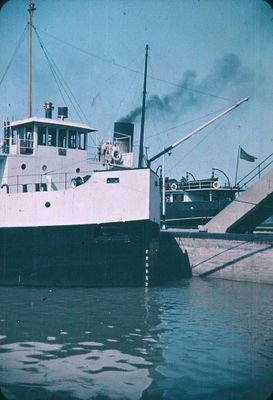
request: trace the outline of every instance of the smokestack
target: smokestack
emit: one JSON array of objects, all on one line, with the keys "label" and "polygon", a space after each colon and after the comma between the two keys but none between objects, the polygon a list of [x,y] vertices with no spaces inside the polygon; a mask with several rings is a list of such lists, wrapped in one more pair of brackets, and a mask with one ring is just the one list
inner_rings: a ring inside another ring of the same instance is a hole
[{"label": "smokestack", "polygon": [[44,104],[45,114],[45,118],[47,118],[51,119],[52,117],[52,112],[54,109],[52,102],[48,101],[45,101]]},{"label": "smokestack", "polygon": [[134,124],[126,122],[115,122],[114,125],[114,131],[113,140],[114,142],[118,142],[120,149],[122,153],[128,153],[132,152],[133,148],[133,140],[134,128]]},{"label": "smokestack", "polygon": [[59,119],[64,120],[66,118],[68,118],[68,107],[58,107],[58,118],[61,118]]}]

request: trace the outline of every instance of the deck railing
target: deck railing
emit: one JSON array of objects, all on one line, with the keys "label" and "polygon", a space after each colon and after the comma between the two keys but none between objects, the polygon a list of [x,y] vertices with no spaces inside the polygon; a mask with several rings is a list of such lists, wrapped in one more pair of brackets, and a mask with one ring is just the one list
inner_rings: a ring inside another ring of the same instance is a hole
[{"label": "deck railing", "polygon": [[220,182],[216,179],[209,179],[207,180],[186,181],[179,182],[177,181],[167,181],[166,184],[166,190],[172,190],[170,191],[180,190],[184,190],[182,191],[189,190],[194,190],[211,189],[213,190],[220,187]]},{"label": "deck railing", "polygon": [[272,153],[268,156],[260,163],[255,167],[246,175],[239,181],[237,182],[236,186],[243,188],[247,188],[250,182],[251,182],[256,179],[260,179],[266,169],[267,170],[273,163],[273,153]]},{"label": "deck railing", "polygon": [[79,173],[71,172],[47,173],[39,174],[19,175],[15,175],[1,178],[2,184],[0,189],[0,193],[17,193],[45,191],[50,191],[66,189],[70,187],[74,187],[83,183],[89,179],[93,173],[90,169],[86,171],[80,171]]}]

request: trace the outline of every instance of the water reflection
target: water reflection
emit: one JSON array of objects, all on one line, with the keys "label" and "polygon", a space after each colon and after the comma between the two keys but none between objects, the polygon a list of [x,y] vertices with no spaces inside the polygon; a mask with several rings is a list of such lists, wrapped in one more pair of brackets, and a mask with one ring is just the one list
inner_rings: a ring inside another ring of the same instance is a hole
[{"label": "water reflection", "polygon": [[16,288],[1,288],[1,304],[4,305],[1,316],[0,346],[1,358],[1,383],[6,396],[18,398],[38,399],[44,391],[57,393],[65,398],[78,398],[82,399],[97,398],[122,398],[133,399],[140,398],[142,393],[151,383],[149,375],[150,361],[146,359],[149,349],[157,340],[149,331],[150,326],[158,323],[154,310],[150,313],[146,289],[114,289],[108,290],[100,289],[59,289],[55,290]]},{"label": "water reflection", "polygon": [[273,390],[272,374],[273,364],[272,288],[268,286],[225,281],[192,279],[167,287],[143,289],[64,289],[0,288],[0,369],[0,386],[8,399],[131,399],[199,399],[266,399]]}]

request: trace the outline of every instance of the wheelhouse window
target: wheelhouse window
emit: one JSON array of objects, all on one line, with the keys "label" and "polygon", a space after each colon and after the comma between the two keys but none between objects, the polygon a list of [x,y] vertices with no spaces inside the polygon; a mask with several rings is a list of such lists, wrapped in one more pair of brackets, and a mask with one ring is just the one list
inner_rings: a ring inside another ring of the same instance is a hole
[{"label": "wheelhouse window", "polygon": [[28,125],[24,126],[18,128],[19,144],[20,155],[21,154],[32,154],[33,152],[33,132],[32,127],[29,123]]},{"label": "wheelhouse window", "polygon": [[42,126],[38,126],[38,145],[46,145],[46,127]]},{"label": "wheelhouse window", "polygon": [[33,146],[33,128],[31,124],[27,124],[29,125],[26,125],[26,130],[25,139],[24,137],[26,144],[26,151],[28,154],[32,154]]},{"label": "wheelhouse window", "polygon": [[76,147],[76,142],[77,132],[73,130],[69,130],[68,141],[68,147],[72,149],[75,149]]},{"label": "wheelhouse window", "polygon": [[17,140],[18,132],[18,128],[16,127],[12,129],[12,144],[16,144]]},{"label": "wheelhouse window", "polygon": [[78,145],[78,149],[85,150],[86,148],[86,134],[83,132],[79,132],[78,135],[78,141],[79,139]]},{"label": "wheelhouse window", "polygon": [[48,131],[48,146],[56,146],[57,132],[56,128],[49,128]]},{"label": "wheelhouse window", "polygon": [[67,138],[66,129],[59,129],[58,142],[58,146],[64,148],[68,147],[67,146]]}]

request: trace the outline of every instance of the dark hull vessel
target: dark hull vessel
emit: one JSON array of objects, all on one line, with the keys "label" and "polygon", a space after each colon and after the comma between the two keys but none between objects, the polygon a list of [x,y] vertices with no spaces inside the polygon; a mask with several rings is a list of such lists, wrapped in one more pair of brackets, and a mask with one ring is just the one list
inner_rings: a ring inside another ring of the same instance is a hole
[{"label": "dark hull vessel", "polygon": [[228,200],[214,200],[209,202],[207,201],[185,202],[170,203],[166,203],[166,223],[168,227],[189,228],[195,228],[206,223],[216,215],[232,201]]},{"label": "dark hull vessel", "polygon": [[131,222],[97,225],[54,226],[48,227],[36,227],[0,228],[1,247],[0,254],[0,285],[45,286],[69,286],[92,287],[129,286],[141,286],[157,284],[160,280],[158,265],[159,247],[159,238],[158,225],[147,221]]},{"label": "dark hull vessel", "polygon": [[171,228],[191,228],[196,229],[199,225],[203,225],[210,220],[235,199],[237,193],[243,190],[238,187],[230,186],[229,178],[226,186],[221,186],[217,177],[215,177],[213,172],[211,177],[207,179],[195,180],[189,180],[188,174],[187,172],[186,178],[183,178],[179,181],[167,178],[165,194],[166,203],[165,204],[165,226]]}]

